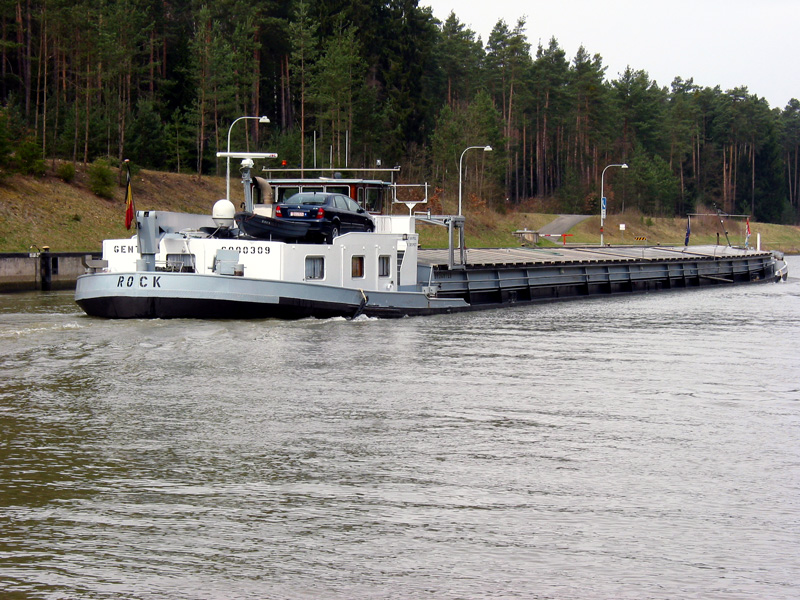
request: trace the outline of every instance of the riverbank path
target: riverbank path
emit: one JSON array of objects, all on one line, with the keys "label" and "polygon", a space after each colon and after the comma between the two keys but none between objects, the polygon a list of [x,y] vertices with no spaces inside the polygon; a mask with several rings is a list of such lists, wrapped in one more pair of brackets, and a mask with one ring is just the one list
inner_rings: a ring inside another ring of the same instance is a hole
[{"label": "riverbank path", "polygon": [[575,225],[591,217],[588,215],[559,215],[556,219],[539,229],[539,233],[543,235],[560,235],[568,233]]}]

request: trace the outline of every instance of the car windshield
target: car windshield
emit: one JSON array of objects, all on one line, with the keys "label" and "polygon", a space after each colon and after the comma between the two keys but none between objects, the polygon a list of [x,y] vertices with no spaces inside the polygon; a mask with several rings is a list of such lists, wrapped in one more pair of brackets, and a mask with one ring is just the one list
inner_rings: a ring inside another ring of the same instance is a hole
[{"label": "car windshield", "polygon": [[288,204],[318,205],[324,205],[327,195],[322,193],[318,194],[312,193],[298,193],[283,201]]}]

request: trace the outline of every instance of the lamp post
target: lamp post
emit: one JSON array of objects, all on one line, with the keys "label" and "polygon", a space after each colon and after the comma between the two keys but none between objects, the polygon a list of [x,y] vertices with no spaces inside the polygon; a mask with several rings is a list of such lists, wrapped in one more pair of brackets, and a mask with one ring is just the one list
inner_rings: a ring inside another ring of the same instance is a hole
[{"label": "lamp post", "polygon": [[473,149],[482,149],[486,152],[489,152],[493,150],[491,146],[488,145],[484,146],[471,146],[467,148],[462,152],[459,163],[459,192],[458,211],[458,215],[461,216],[462,214],[462,168],[463,160],[464,156],[468,150]]},{"label": "lamp post", "polygon": [[[230,149],[231,133],[233,125],[240,120],[249,119],[258,120],[260,123],[267,124],[271,122],[267,116],[256,117],[252,116],[243,116],[234,120],[229,127],[227,139],[227,152],[230,153]],[[230,200],[230,155],[226,159],[226,199]]]},{"label": "lamp post", "polygon": [[601,174],[601,219],[600,223],[601,227],[600,236],[600,246],[604,246],[604,223],[606,212],[606,199],[604,195],[604,175],[606,170],[611,167],[619,167],[626,170],[629,166],[625,163],[620,164],[608,164],[603,170]]}]

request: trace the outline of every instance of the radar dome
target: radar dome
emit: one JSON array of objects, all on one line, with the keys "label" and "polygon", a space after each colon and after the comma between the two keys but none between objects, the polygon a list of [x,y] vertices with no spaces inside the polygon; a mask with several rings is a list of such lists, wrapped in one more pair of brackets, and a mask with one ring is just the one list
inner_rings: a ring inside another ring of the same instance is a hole
[{"label": "radar dome", "polygon": [[227,199],[219,199],[214,205],[212,212],[212,217],[216,225],[221,228],[232,228],[234,224],[235,205]]}]

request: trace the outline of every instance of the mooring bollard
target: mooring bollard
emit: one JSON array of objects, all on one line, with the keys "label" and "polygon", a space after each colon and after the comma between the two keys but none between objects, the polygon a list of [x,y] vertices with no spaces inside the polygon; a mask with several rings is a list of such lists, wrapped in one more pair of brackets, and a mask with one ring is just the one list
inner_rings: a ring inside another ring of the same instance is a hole
[{"label": "mooring bollard", "polygon": [[42,291],[51,291],[52,285],[52,277],[53,273],[52,264],[52,258],[49,251],[49,246],[43,246],[42,250],[39,257],[40,261],[41,287]]}]

